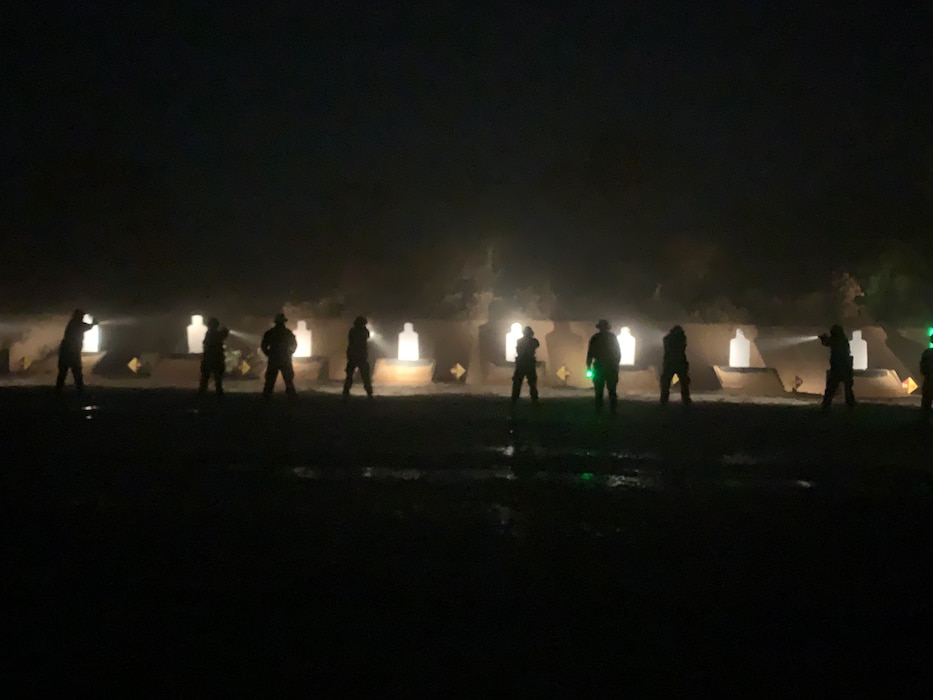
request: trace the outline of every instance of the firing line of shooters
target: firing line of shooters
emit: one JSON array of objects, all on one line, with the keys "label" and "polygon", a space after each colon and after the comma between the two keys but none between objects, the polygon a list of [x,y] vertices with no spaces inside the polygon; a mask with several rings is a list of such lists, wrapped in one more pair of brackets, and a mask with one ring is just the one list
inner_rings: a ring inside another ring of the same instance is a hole
[{"label": "firing line of shooters", "polygon": [[[617,390],[621,353],[618,337],[612,333],[608,320],[598,320],[597,331],[589,340],[586,358],[587,377],[593,380],[596,411],[603,411],[604,397],[608,393],[610,412],[616,413],[618,404]],[[288,319],[282,312],[275,316],[272,327],[263,335],[260,347],[267,360],[262,396],[271,399],[278,376],[282,377],[287,397],[295,399],[293,358],[298,346],[296,336],[286,325]],[[826,373],[826,383],[821,405],[827,411],[840,384],[844,387],[845,404],[851,408],[855,406],[853,360],[848,339],[841,325],[833,325],[828,333],[818,337],[821,343],[830,349],[830,366]],[[59,349],[55,392],[62,393],[67,376],[71,371],[78,394],[84,393],[81,352],[85,333],[97,325],[97,320],[87,318],[84,310],[76,309],[67,325]],[[660,379],[660,403],[668,404],[673,380],[677,376],[684,407],[691,406],[689,363],[686,356],[687,336],[681,325],[676,325],[664,336],[662,368]],[[225,344],[230,332],[215,318],[210,318],[204,338],[200,373],[199,394],[206,394],[212,380],[217,395],[222,396],[226,369]],[[355,372],[359,372],[367,397],[374,397],[368,355],[369,331],[366,318],[358,316],[348,333],[345,374],[342,397],[349,398]],[[532,403],[538,403],[536,352],[540,345],[532,328],[526,326],[516,344],[511,399],[513,406],[518,402],[523,384],[527,383]],[[929,345],[921,356],[920,371],[923,378],[921,407],[924,414],[929,415],[933,406],[933,333]]]}]

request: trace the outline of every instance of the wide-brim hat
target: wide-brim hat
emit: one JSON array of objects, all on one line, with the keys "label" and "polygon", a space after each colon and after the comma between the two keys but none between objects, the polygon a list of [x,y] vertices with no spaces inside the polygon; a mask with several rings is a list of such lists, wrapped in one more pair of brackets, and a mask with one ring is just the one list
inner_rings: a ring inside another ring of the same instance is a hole
[{"label": "wide-brim hat", "polygon": [[609,330],[611,327],[608,321],[604,319],[600,319],[597,323],[595,327],[600,330]]}]

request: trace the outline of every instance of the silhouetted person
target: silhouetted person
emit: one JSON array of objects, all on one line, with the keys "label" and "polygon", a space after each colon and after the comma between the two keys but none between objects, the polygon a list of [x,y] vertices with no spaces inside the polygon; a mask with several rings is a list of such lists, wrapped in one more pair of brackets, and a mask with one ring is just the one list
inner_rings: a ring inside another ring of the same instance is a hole
[{"label": "silhouetted person", "polygon": [[671,384],[674,376],[678,376],[683,405],[691,405],[690,389],[689,364],[686,357],[687,338],[683,328],[676,324],[663,339],[663,361],[660,382],[661,394],[660,398],[662,405],[666,405],[669,400]]},{"label": "silhouetted person", "polygon": [[348,399],[352,385],[354,373],[358,369],[367,395],[372,399],[373,393],[368,355],[368,341],[371,333],[367,327],[367,319],[361,316],[356,318],[348,334],[347,361],[345,370],[346,376],[343,391],[343,397]]},{"label": "silhouetted person", "polygon": [[599,332],[593,335],[589,342],[586,360],[587,369],[592,370],[595,393],[595,405],[597,412],[602,411],[604,391],[608,389],[610,409],[615,414],[617,407],[617,395],[616,391],[619,377],[619,365],[621,361],[621,353],[618,338],[610,332],[610,324],[605,320],[601,320],[595,325]]},{"label": "silhouetted person", "polygon": [[63,389],[68,371],[72,372],[77,392],[82,395],[84,389],[82,362],[81,356],[85,332],[96,326],[96,320],[89,324],[84,322],[84,310],[76,309],[67,325],[59,348],[58,365],[58,374],[55,389],[59,394]]},{"label": "silhouetted person", "polygon": [[278,313],[274,320],[274,326],[263,335],[261,349],[268,359],[263,394],[267,399],[272,396],[277,377],[280,372],[289,398],[294,398],[296,394],[294,383],[294,371],[292,363],[292,357],[297,348],[297,341],[293,332],[285,326],[287,319],[283,313]]},{"label": "silhouetted person", "polygon": [[826,385],[822,403],[823,411],[828,410],[840,383],[844,384],[845,392],[845,401],[848,407],[852,408],[856,404],[853,389],[854,378],[853,359],[850,353],[849,342],[842,327],[838,324],[832,326],[829,334],[819,336],[821,343],[825,346],[830,348],[830,367],[826,374]]},{"label": "silhouetted person", "polygon": [[199,393],[204,395],[207,391],[210,379],[214,379],[217,396],[223,396],[223,380],[226,365],[225,350],[225,341],[229,334],[228,328],[221,328],[218,319],[212,317],[208,322],[203,344]]},{"label": "silhouetted person", "polygon": [[539,341],[535,338],[533,328],[525,327],[523,333],[523,337],[516,342],[516,356],[512,387],[512,404],[517,403],[520,394],[523,381],[527,380],[532,402],[538,402],[536,362],[536,351],[539,346]]},{"label": "silhouetted person", "polygon": [[933,334],[929,339],[929,347],[922,353],[920,365],[920,372],[923,378],[921,401],[921,407],[924,414],[928,416],[933,405]]}]

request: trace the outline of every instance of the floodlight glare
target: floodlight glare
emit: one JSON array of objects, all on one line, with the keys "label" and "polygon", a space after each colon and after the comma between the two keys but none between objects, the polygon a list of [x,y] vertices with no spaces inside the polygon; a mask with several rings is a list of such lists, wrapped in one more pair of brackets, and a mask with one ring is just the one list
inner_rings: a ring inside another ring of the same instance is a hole
[{"label": "floodlight glare", "polygon": [[635,363],[636,340],[632,335],[629,327],[622,327],[619,332],[618,339],[620,350],[620,366],[633,366]]},{"label": "floodlight glare", "polygon": [[511,330],[506,334],[505,343],[505,356],[506,362],[515,362],[516,358],[516,348],[518,340],[522,337],[522,326],[518,323],[513,323],[511,326]]},{"label": "floodlight glare", "polygon": [[729,366],[733,368],[748,368],[750,365],[750,341],[746,338],[743,329],[737,329],[735,338],[730,341],[729,358]]},{"label": "floodlight glare", "polygon": [[853,360],[853,370],[868,370],[868,353],[867,342],[863,339],[861,330],[853,331],[852,339],[850,343],[850,350]]},{"label": "floodlight glare", "polygon": [[403,326],[403,331],[399,333],[398,346],[398,360],[403,361],[419,361],[419,344],[418,333],[413,330],[413,324],[407,321]]},{"label": "floodlight glare", "polygon": [[312,355],[312,339],[311,330],[307,328],[307,323],[303,320],[298,320],[295,332],[297,346],[293,357],[302,358],[310,358]]},{"label": "floodlight glare", "polygon": [[[100,326],[95,324],[92,328],[86,331],[83,338],[82,353],[98,353],[100,345]],[[85,314],[82,321],[87,324],[93,324],[93,319],[89,314]]]},{"label": "floodlight glare", "polygon": [[189,354],[200,354],[203,350],[203,343],[207,332],[207,328],[204,324],[202,315],[196,314],[191,317],[191,323],[187,328],[187,342]]}]

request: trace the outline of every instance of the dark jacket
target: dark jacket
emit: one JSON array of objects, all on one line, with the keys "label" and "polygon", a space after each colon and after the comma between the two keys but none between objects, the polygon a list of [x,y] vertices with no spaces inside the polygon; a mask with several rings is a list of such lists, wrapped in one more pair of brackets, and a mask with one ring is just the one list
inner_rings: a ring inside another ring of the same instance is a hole
[{"label": "dark jacket", "polygon": [[535,353],[540,344],[536,338],[532,337],[523,337],[516,342],[516,365],[535,367],[536,363],[536,358]]},{"label": "dark jacket", "polygon": [[284,325],[276,325],[265,333],[262,339],[261,348],[264,354],[267,356],[270,363],[285,364],[290,364],[292,360],[292,356],[297,348],[297,341],[293,332]]},{"label": "dark jacket", "polygon": [[203,360],[213,362],[223,362],[225,358],[225,349],[224,344],[229,332],[226,328],[209,329],[206,332],[203,344]]},{"label": "dark jacket", "polygon": [[364,326],[353,326],[348,333],[348,341],[347,356],[348,360],[359,362],[365,362],[368,358],[368,340],[370,336],[370,332],[368,328]]},{"label": "dark jacket", "polygon": [[933,348],[929,348],[924,351],[921,357],[920,368],[921,373],[924,377],[933,378]]},{"label": "dark jacket", "polygon": [[93,328],[93,324],[84,323],[83,319],[77,318],[72,318],[68,323],[66,327],[59,351],[59,355],[73,356],[81,354],[85,332]]},{"label": "dark jacket", "polygon": [[592,336],[589,343],[586,361],[588,367],[592,362],[604,369],[612,370],[618,368],[621,360],[621,353],[618,339],[615,335],[608,331],[600,331]]},{"label": "dark jacket", "polygon": [[672,367],[685,368],[687,365],[686,350],[687,342],[686,335],[681,333],[668,333],[663,340],[663,350],[664,348],[663,363],[665,367]]},{"label": "dark jacket", "polygon": [[851,357],[849,341],[843,334],[837,334],[836,335],[820,336],[821,343],[825,346],[830,348],[830,370],[834,372],[846,373],[852,371],[853,365],[853,358]]}]

